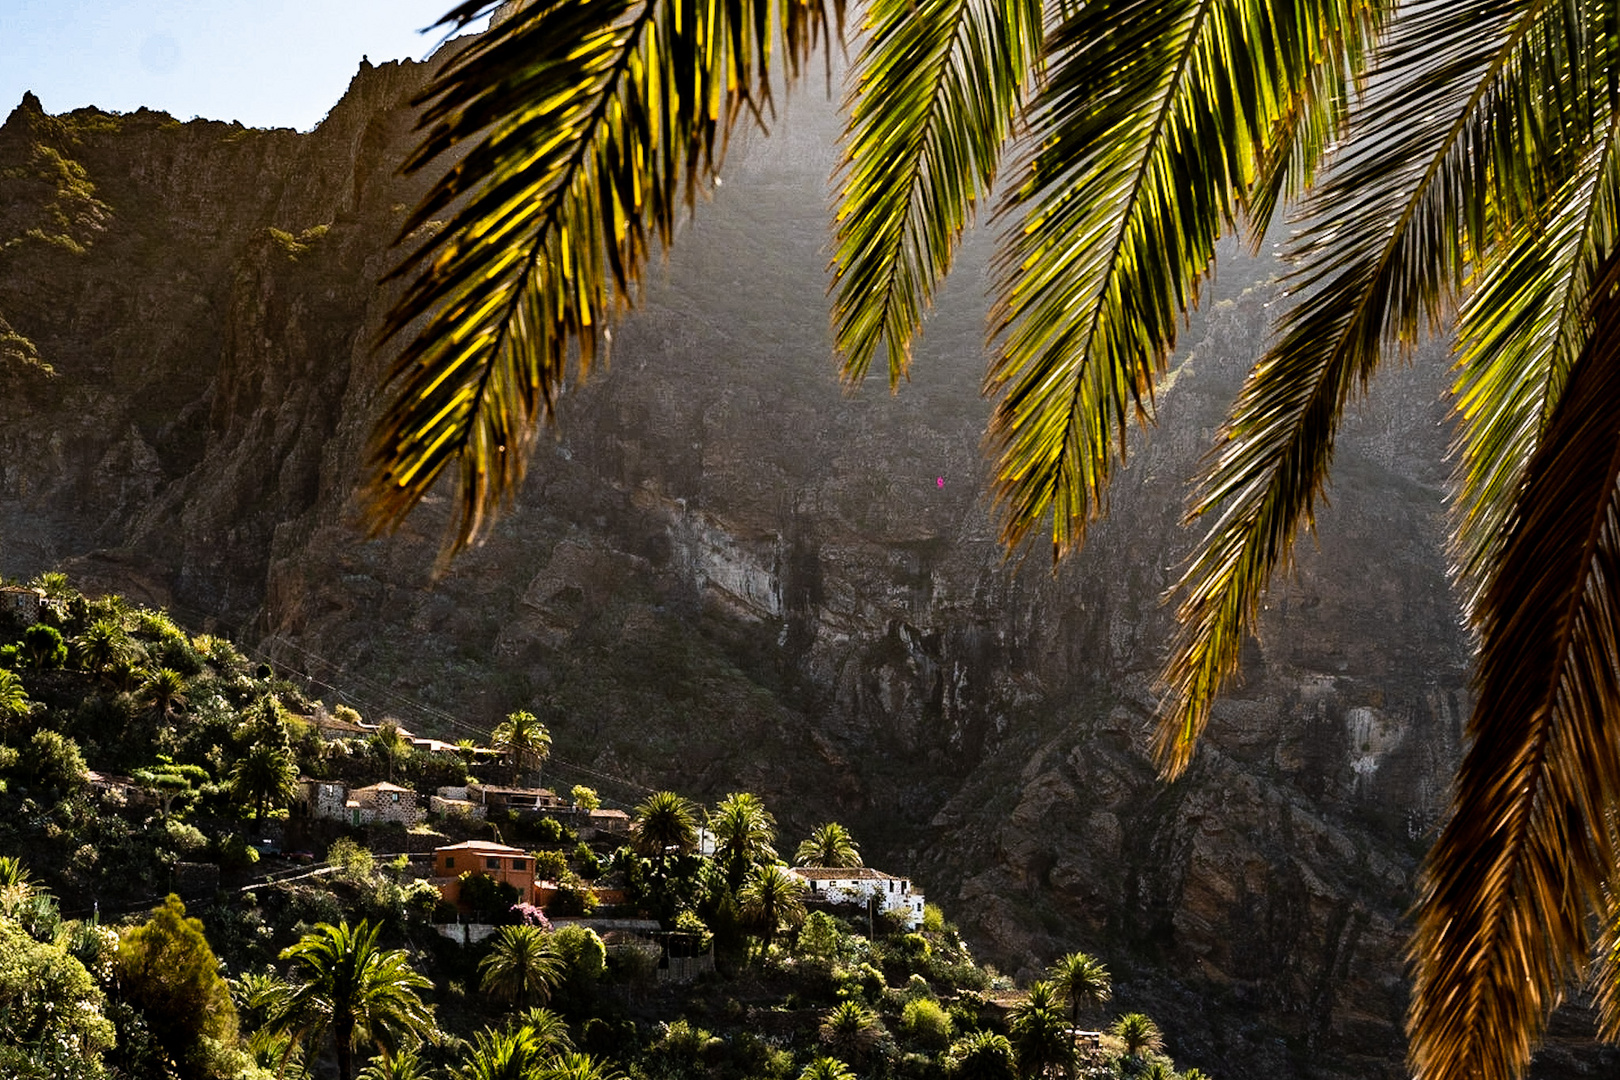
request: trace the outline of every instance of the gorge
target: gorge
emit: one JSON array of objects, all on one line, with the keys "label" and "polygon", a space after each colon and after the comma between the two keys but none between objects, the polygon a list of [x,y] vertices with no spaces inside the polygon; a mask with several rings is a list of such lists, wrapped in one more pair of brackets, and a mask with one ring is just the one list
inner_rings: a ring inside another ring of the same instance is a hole
[{"label": "gorge", "polygon": [[[446,716],[484,730],[513,708],[544,710],[565,764],[714,799],[734,789],[759,792],[792,833],[830,805],[880,863],[914,878],[960,922],[979,956],[1026,977],[1072,947],[1096,953],[1115,971],[1115,996],[1158,1016],[1178,1057],[1222,1077],[1393,1078],[1402,1075],[1405,915],[1421,855],[1442,816],[1468,705],[1468,647],[1444,560],[1446,451],[1444,350],[1388,373],[1341,443],[1320,536],[1271,596],[1240,685],[1223,702],[1190,776],[1162,786],[1148,761],[1157,674],[1174,622],[1162,600],[1192,537],[1181,521],[1187,483],[1266,333],[1275,262],[1229,259],[1176,357],[1155,428],[1140,438],[1085,551],[1051,573],[1041,552],[1008,560],[996,543],[981,449],[985,243],[976,237],[926,329],[912,381],[892,397],[876,384],[845,395],[830,363],[825,297],[826,202],[838,123],[818,83],[793,96],[770,138],[748,137],[614,341],[611,366],[570,392],[537,454],[522,498],[482,545],[436,573],[442,497],[395,536],[367,541],[353,496],[388,357],[373,350],[398,226],[422,185],[398,177],[427,63],[366,64],[316,131],[259,130],[156,113],[47,115],[27,96],[0,128],[0,573],[18,578],[61,567],[79,584],[166,605],[197,628],[225,627],[286,670],[342,688],[359,681],[420,728]],[[1561,1015],[1540,1074],[1581,1076],[1616,1067],[1574,1011]]]}]

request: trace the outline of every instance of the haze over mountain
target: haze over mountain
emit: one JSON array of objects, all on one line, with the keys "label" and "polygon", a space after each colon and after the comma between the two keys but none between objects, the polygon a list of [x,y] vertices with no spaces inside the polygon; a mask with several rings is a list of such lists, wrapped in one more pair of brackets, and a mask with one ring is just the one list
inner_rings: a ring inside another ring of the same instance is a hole
[{"label": "haze over mountain", "polygon": [[[1392,1078],[1401,1075],[1404,919],[1419,858],[1442,811],[1468,704],[1466,643],[1444,570],[1444,359],[1392,372],[1342,442],[1320,541],[1272,596],[1241,687],[1223,702],[1190,777],[1161,787],[1148,759],[1156,674],[1173,622],[1160,600],[1191,540],[1180,521],[1186,484],[1266,332],[1270,264],[1229,263],[1186,337],[1155,431],[1141,439],[1085,552],[1050,575],[1041,554],[1010,564],[996,545],[980,453],[984,248],[976,239],[925,332],[913,379],[893,398],[878,384],[845,396],[831,368],[825,299],[826,189],[837,123],[817,88],[795,96],[771,139],[747,138],[635,315],[616,332],[611,368],[568,396],[517,505],[483,545],[434,578],[442,499],[391,540],[364,541],[352,497],[386,359],[371,349],[389,295],[374,285],[395,259],[388,246],[421,185],[398,179],[425,64],[366,65],[315,132],[261,131],[152,113],[47,115],[26,97],[0,129],[0,574],[22,578],[52,567],[235,631],[290,670],[338,686],[368,685],[422,730],[444,716],[485,728],[514,707],[543,709],[564,762],[706,797],[743,789],[763,794],[791,833],[834,810],[881,863],[942,900],[982,953],[1012,972],[1034,972],[1067,948],[1086,948],[1115,970],[1116,997],[1151,1008],[1181,1057],[1223,1077]],[[1577,1075],[1574,1051],[1554,1045],[1544,1075]]]}]

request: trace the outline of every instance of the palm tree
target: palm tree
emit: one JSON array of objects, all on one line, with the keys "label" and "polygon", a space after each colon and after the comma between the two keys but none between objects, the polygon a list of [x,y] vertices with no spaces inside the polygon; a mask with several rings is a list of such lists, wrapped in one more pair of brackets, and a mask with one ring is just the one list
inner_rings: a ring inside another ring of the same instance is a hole
[{"label": "palm tree", "polygon": [[1164,1043],[1162,1033],[1155,1022],[1145,1014],[1135,1012],[1121,1015],[1109,1029],[1110,1033],[1121,1041],[1125,1058],[1137,1063],[1145,1055],[1162,1051]]},{"label": "palm tree", "polygon": [[372,1059],[358,1075],[357,1080],[431,1080],[433,1073],[415,1049],[406,1049],[393,1056],[380,1055]]},{"label": "palm tree", "polygon": [[990,1031],[977,1031],[964,1036],[954,1042],[946,1055],[948,1074],[956,1080],[1016,1080],[1015,1058],[1012,1045],[1006,1036]]},{"label": "palm tree", "polygon": [[372,738],[373,744],[386,763],[388,782],[394,782],[397,763],[411,753],[411,745],[405,738],[396,722],[385,720],[378,727]]},{"label": "palm tree", "polygon": [[844,1000],[831,1010],[820,1025],[819,1034],[822,1042],[858,1064],[883,1036],[884,1030],[878,1016],[871,1010],[854,1000]]},{"label": "palm tree", "polygon": [[670,853],[687,853],[697,848],[697,810],[687,799],[673,792],[659,790],[646,798],[633,812],[634,834],[632,843],[636,851],[645,856],[656,859]]},{"label": "palm tree", "polygon": [[734,891],[740,888],[752,865],[762,862],[774,863],[778,855],[773,845],[775,837],[775,820],[758,797],[749,792],[731,793],[718,804],[709,818],[709,827],[716,840],[715,859],[724,867],[728,887]]},{"label": "palm tree", "polygon": [[527,1029],[531,1038],[547,1053],[559,1053],[573,1050],[574,1046],[566,1022],[556,1013],[541,1006],[529,1009],[518,1017],[514,1026],[520,1026]]},{"label": "palm tree", "polygon": [[[852,383],[883,353],[892,386],[904,377],[923,313],[951,265],[961,232],[996,183],[1006,224],[990,322],[998,344],[986,382],[997,398],[989,435],[1003,542],[1011,549],[1049,539],[1055,560],[1076,549],[1100,511],[1133,416],[1148,419],[1183,316],[1199,298],[1225,233],[1258,244],[1285,205],[1309,222],[1289,248],[1295,264],[1273,342],[1239,394],[1191,513],[1210,525],[1184,576],[1158,749],[1165,773],[1182,773],[1278,571],[1322,496],[1342,416],[1388,356],[1435,332],[1457,331],[1461,444],[1453,543],[1479,659],[1475,705],[1449,820],[1427,863],[1418,906],[1410,1062],[1421,1080],[1506,1080],[1521,1073],[1564,986],[1590,966],[1589,928],[1620,873],[1607,822],[1620,799],[1609,689],[1620,677],[1620,591],[1604,568],[1620,546],[1619,381],[1607,376],[1620,339],[1619,173],[1620,62],[1604,5],[1307,0],[1303,5],[980,0],[938,5],[874,0],[853,71],[834,251],[834,338]],[[457,157],[406,222],[403,235],[426,236],[394,273],[410,280],[384,331],[405,341],[375,436],[368,495],[376,529],[395,527],[450,468],[461,480],[449,548],[467,545],[519,486],[536,431],[569,378],[589,371],[655,247],[670,243],[681,207],[714,182],[724,141],[739,117],[769,117],[773,80],[794,77],[842,26],[843,2],[640,3],[582,11],[537,3],[458,51],[424,92],[423,139],[407,170]],[[495,0],[466,0],[444,19],[457,30],[485,14]],[[1620,1036],[1620,991],[1601,998],[1602,1031]],[[1023,149],[1003,161],[1012,131]]]},{"label": "palm tree", "polygon": [[525,773],[538,771],[549,757],[552,738],[546,726],[535,716],[527,711],[520,710],[510,714],[492,733],[492,747],[506,755],[512,764],[514,783]]},{"label": "palm tree", "polygon": [[576,1052],[565,1052],[552,1057],[544,1063],[536,1076],[536,1080],[622,1080],[623,1074],[612,1066],[589,1055]]},{"label": "palm tree", "polygon": [[514,1029],[478,1031],[460,1067],[451,1072],[457,1080],[531,1080],[546,1052],[530,1031],[520,1025]]},{"label": "palm tree", "polygon": [[231,793],[245,804],[253,806],[255,826],[261,821],[267,808],[291,800],[297,791],[298,766],[294,755],[287,749],[270,742],[260,742],[252,745],[234,765],[230,774]]},{"label": "palm tree", "polygon": [[167,723],[187,704],[187,686],[185,677],[173,669],[161,667],[147,677],[139,687],[140,700],[147,705],[160,723]]},{"label": "palm tree", "polygon": [[798,1080],[855,1080],[855,1075],[840,1059],[823,1056],[819,1056],[808,1062],[798,1075]]},{"label": "palm tree", "polygon": [[1075,952],[1062,957],[1049,969],[1048,977],[1060,999],[1069,1003],[1071,1024],[1077,1024],[1081,1008],[1099,1006],[1111,999],[1111,977],[1106,967],[1094,957],[1082,952]]},{"label": "palm tree", "polygon": [[433,1029],[432,1014],[417,993],[432,986],[431,982],[412,968],[404,951],[379,949],[375,943],[381,927],[363,920],[357,927],[321,923],[281,954],[282,959],[292,962],[295,980],[300,980],[285,1007],[287,1015],[303,1019],[306,1035],[330,1029],[336,1050],[340,1080],[353,1080],[354,1050],[362,1044],[375,1044],[386,1057],[397,1052],[405,1039],[426,1034]]},{"label": "palm tree", "polygon": [[127,635],[120,621],[108,618],[95,620],[83,633],[73,640],[73,649],[85,671],[99,674],[117,660],[130,656],[132,652]]},{"label": "palm tree", "polygon": [[808,838],[801,842],[795,854],[795,865],[808,867],[839,868],[862,867],[862,863],[857,844],[844,826],[835,822],[828,822],[816,828]]},{"label": "palm tree", "polygon": [[1014,1049],[1019,1076],[1033,1080],[1056,1070],[1067,1076],[1073,1075],[1077,1062],[1077,1054],[1071,1029],[1058,1004],[1058,995],[1050,983],[1038,981],[1031,985],[1025,1000],[1014,1006],[1009,1015],[1009,1041]]},{"label": "palm tree", "polygon": [[4,730],[12,721],[25,718],[32,713],[32,703],[27,694],[25,685],[20,677],[8,670],[0,669],[0,731]]},{"label": "palm tree", "polygon": [[481,988],[497,1000],[509,1002],[519,1008],[545,1003],[563,975],[563,961],[553,943],[550,935],[537,926],[502,926],[494,936],[489,954],[480,962]]},{"label": "palm tree", "polygon": [[750,871],[739,895],[743,916],[762,930],[762,954],[767,956],[778,927],[782,925],[795,926],[804,919],[805,911],[803,899],[804,882],[779,864],[755,865]]}]

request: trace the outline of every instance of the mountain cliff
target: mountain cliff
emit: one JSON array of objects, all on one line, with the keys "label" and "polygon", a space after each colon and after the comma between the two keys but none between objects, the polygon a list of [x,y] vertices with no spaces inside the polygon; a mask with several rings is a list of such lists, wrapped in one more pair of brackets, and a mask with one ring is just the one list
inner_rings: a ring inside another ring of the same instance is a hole
[{"label": "mountain cliff", "polygon": [[[1051,573],[1041,557],[1008,562],[995,543],[981,454],[985,239],[970,236],[961,269],[925,329],[913,380],[892,397],[877,385],[844,395],[831,368],[825,301],[826,194],[837,124],[817,88],[793,98],[771,139],[747,138],[614,343],[610,370],[567,394],[518,504],[483,545],[434,576],[443,500],[431,500],[397,537],[365,540],[353,495],[386,356],[373,351],[396,230],[421,187],[398,177],[426,64],[364,65],[326,121],[310,134],[89,110],[51,117],[28,96],[0,127],[0,573],[19,577],[54,567],[239,633],[290,672],[455,735],[523,706],[545,711],[562,761],[626,801],[643,785],[762,793],[794,837],[831,811],[853,829],[875,864],[914,876],[1003,968],[1030,976],[1062,951],[1083,947],[1111,964],[1119,1003],[1160,1017],[1178,1057],[1221,1076],[1372,1078],[1401,1076],[1405,914],[1419,860],[1442,812],[1468,706],[1467,645],[1444,571],[1444,358],[1390,371],[1343,438],[1319,542],[1304,541],[1296,573],[1273,590],[1241,684],[1222,704],[1190,776],[1161,786],[1147,759],[1157,673],[1173,623],[1161,600],[1193,538],[1180,522],[1188,480],[1266,331],[1274,262],[1231,260],[1184,339],[1155,429],[1139,439],[1085,552]],[[1577,1076],[1603,1059],[1555,1047],[1545,1074]],[[1579,1013],[1560,1019],[1559,1034],[1580,1036]]]}]

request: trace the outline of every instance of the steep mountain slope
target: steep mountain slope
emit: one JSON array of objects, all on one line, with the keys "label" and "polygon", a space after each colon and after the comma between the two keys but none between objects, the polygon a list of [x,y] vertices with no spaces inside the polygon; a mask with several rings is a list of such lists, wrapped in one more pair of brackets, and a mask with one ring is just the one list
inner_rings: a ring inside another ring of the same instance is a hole
[{"label": "steep mountain slope", "polygon": [[611,370],[569,396],[518,505],[483,546],[433,577],[441,508],[429,505],[398,538],[366,542],[351,497],[384,362],[370,347],[388,296],[374,287],[414,186],[396,178],[424,65],[367,66],[316,132],[256,131],[153,114],[44,116],[29,98],[0,127],[0,319],[0,473],[0,573],[16,576],[63,564],[76,575],[232,628],[287,666],[338,686],[374,686],[378,704],[431,724],[403,700],[484,727],[519,705],[546,709],[560,757],[607,776],[701,792],[760,791],[795,835],[832,806],[880,866],[914,875],[1005,968],[1031,974],[1065,948],[1086,947],[1115,968],[1120,1004],[1156,1013],[1180,1058],[1222,1076],[1398,1077],[1405,911],[1417,862],[1441,812],[1467,706],[1466,644],[1443,570],[1443,360],[1391,372],[1344,442],[1319,547],[1305,543],[1296,577],[1275,590],[1239,690],[1222,704],[1193,774],[1170,788],[1156,784],[1146,757],[1156,673],[1172,623],[1160,600],[1191,540],[1179,522],[1186,483],[1264,334],[1270,263],[1234,264],[1192,326],[1156,431],[1140,441],[1087,551],[1057,572],[1003,560],[983,492],[982,240],[977,238],[923,340],[914,380],[893,399],[877,386],[843,396],[828,361],[823,211],[835,121],[816,90],[792,100],[779,134],[746,142],[635,316],[617,332]]}]

